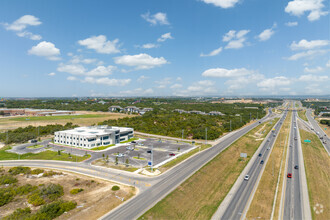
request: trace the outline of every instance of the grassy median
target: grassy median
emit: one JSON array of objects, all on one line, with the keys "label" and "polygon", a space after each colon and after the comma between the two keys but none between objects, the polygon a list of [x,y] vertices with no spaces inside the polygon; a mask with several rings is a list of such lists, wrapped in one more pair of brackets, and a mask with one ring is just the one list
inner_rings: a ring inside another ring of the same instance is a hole
[{"label": "grassy median", "polygon": [[[176,189],[138,219],[210,219],[235,182],[242,171],[265,137],[274,125],[278,119],[272,121],[272,123],[267,122],[258,126],[239,139],[209,162],[189,178]],[[241,152],[247,153],[248,156],[244,161],[240,156]]]},{"label": "grassy median", "polygon": [[309,122],[308,121],[308,120],[306,116],[306,110],[300,110],[302,111],[298,111],[298,116],[305,121]]},{"label": "grassy median", "polygon": [[[327,153],[319,139],[314,133],[311,133],[300,128],[300,133],[301,137],[303,154],[308,188],[309,197],[312,215],[312,218],[317,220],[330,219],[330,159]],[[305,143],[304,140],[306,139],[311,140],[311,143]]]},{"label": "grassy median", "polygon": [[[270,219],[272,210],[277,183],[278,178],[281,164],[282,160],[282,173],[284,172],[285,160],[286,153],[283,159],[283,151],[287,149],[287,143],[290,130],[290,125],[291,121],[292,113],[290,112],[287,117],[283,124],[275,143],[259,184],[247,214],[247,219]],[[281,191],[281,184],[278,188],[278,194],[277,201],[281,200],[280,199]],[[282,181],[278,182],[281,183]]]}]

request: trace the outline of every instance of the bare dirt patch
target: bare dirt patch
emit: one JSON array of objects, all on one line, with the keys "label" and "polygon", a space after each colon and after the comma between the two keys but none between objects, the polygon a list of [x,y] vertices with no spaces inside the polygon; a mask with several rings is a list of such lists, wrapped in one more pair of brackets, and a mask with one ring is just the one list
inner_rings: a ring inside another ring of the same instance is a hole
[{"label": "bare dirt patch", "polygon": [[[77,207],[67,213],[65,213],[56,219],[75,219],[84,220],[97,219],[133,196],[136,192],[133,187],[123,185],[82,175],[69,173],[60,171],[56,171],[64,174],[50,177],[42,177],[38,178],[25,175],[18,175],[17,177],[19,185],[29,184],[34,185],[46,184],[50,183],[59,184],[64,187],[64,194],[61,198],[64,200],[73,201],[77,202]],[[40,209],[31,207],[27,202],[26,196],[13,199],[15,200],[6,205],[0,207],[0,218],[11,213],[18,208],[23,208],[29,206],[34,210]],[[75,188],[81,188],[85,190],[77,194],[73,195],[69,191]],[[121,186],[119,191],[112,191],[111,188],[115,185]],[[123,198],[123,201],[120,199]],[[8,168],[6,168],[7,172]]]}]

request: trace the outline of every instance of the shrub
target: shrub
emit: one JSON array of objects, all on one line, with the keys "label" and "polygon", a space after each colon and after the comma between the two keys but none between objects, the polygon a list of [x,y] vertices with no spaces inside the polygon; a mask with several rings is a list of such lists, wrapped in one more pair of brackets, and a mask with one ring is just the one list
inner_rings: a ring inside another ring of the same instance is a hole
[{"label": "shrub", "polygon": [[17,181],[18,180],[14,177],[10,175],[3,175],[1,176],[0,177],[0,185],[9,184],[16,183]]},{"label": "shrub", "polygon": [[37,175],[44,172],[44,170],[42,169],[37,168],[39,169],[35,169],[31,171],[31,174]]},{"label": "shrub", "polygon": [[9,170],[8,172],[13,175],[16,175],[22,173],[26,174],[30,174],[31,173],[31,169],[30,167],[26,167],[18,166],[19,167],[14,167],[10,169]]},{"label": "shrub", "polygon": [[62,173],[60,172],[50,171],[46,171],[45,173],[44,171],[43,177],[48,177],[56,175],[62,175]]},{"label": "shrub", "polygon": [[46,216],[51,219],[55,218],[61,215],[65,212],[67,212],[75,208],[77,204],[75,202],[69,201],[64,201],[60,200],[49,204],[42,206],[38,213],[40,215]]},{"label": "shrub", "polygon": [[13,200],[14,196],[15,196],[12,190],[10,189],[4,188],[0,188],[0,207],[8,203]]},{"label": "shrub", "polygon": [[120,187],[116,185],[111,188],[113,189],[111,190],[116,191],[120,189]]},{"label": "shrub", "polygon": [[38,191],[34,193],[28,197],[28,203],[29,203],[35,206],[39,206],[45,204],[45,201],[41,196],[39,191]]},{"label": "shrub", "polygon": [[31,211],[32,210],[28,207],[23,209],[20,208],[16,209],[13,213],[3,218],[3,220],[14,220],[25,219],[30,215]]},{"label": "shrub", "polygon": [[83,191],[85,189],[80,188],[77,188],[73,189],[69,192],[74,195],[78,193]]},{"label": "shrub", "polygon": [[39,188],[36,186],[32,186],[31,184],[27,184],[22,186],[21,186],[17,188],[16,189],[15,191],[17,195],[26,195],[31,192],[35,191]]},{"label": "shrub", "polygon": [[63,187],[59,184],[52,184],[52,183],[43,187],[40,191],[41,195],[46,196],[48,197],[50,201],[53,201],[60,197],[64,194]]}]

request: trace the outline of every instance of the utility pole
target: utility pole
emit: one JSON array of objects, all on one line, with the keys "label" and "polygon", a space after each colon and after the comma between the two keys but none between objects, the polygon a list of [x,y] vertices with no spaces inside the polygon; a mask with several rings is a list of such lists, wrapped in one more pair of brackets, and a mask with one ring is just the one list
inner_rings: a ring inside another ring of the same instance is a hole
[{"label": "utility pole", "polygon": [[232,131],[231,119],[230,122],[230,131]]},{"label": "utility pole", "polygon": [[205,133],[206,131],[205,136],[205,140],[206,140],[205,144],[207,144],[207,128],[205,128]]},{"label": "utility pole", "polygon": [[151,157],[151,167],[150,165],[151,169],[151,173],[152,172],[153,166],[153,146],[152,144]]},{"label": "utility pole", "polygon": [[257,113],[257,121],[258,119],[258,111]]},{"label": "utility pole", "polygon": [[242,116],[240,114],[240,121],[242,124]]},{"label": "utility pole", "polygon": [[250,113],[250,122],[251,120],[251,111]]},{"label": "utility pole", "polygon": [[184,129],[182,129],[182,141],[183,141]]},{"label": "utility pole", "polygon": [[9,140],[8,131],[7,129],[6,138],[6,142],[8,145],[8,138]]}]

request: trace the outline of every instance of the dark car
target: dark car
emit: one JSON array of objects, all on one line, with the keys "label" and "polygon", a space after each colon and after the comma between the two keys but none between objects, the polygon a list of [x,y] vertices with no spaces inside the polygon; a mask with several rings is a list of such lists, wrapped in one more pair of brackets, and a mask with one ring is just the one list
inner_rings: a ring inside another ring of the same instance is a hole
[{"label": "dark car", "polygon": [[287,178],[292,178],[292,173],[288,173],[287,176]]},{"label": "dark car", "polygon": [[136,141],[131,141],[131,143],[136,143]]},{"label": "dark car", "polygon": [[175,156],[175,154],[174,153],[170,153],[169,156]]},{"label": "dark car", "polygon": [[299,168],[297,164],[296,166],[295,164],[294,169],[298,169]]},{"label": "dark car", "polygon": [[264,162],[265,161],[261,160],[260,164],[264,164]]},{"label": "dark car", "polygon": [[262,155],[260,152],[258,156],[261,157]]}]

